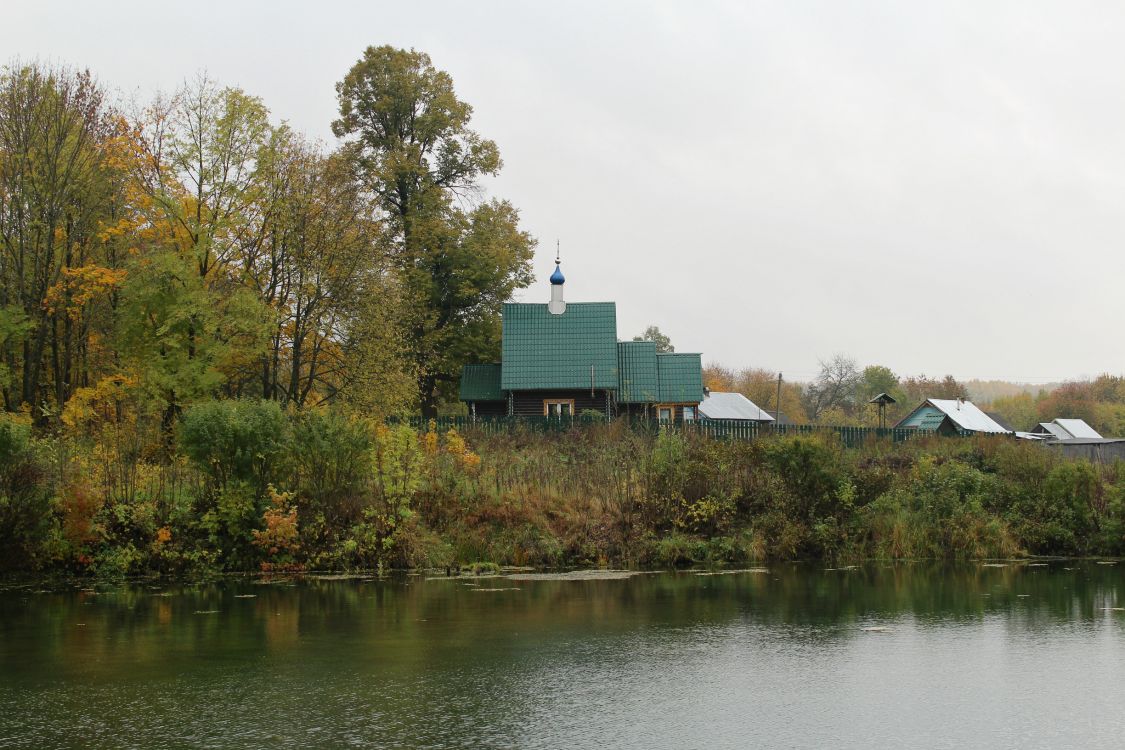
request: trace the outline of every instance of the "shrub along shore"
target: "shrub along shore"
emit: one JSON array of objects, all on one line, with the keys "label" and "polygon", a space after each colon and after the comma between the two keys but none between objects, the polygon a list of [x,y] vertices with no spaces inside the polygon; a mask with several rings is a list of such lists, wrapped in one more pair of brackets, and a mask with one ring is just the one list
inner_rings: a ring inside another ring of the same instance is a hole
[{"label": "shrub along shore", "polygon": [[175,433],[145,434],[134,425],[113,424],[94,434],[38,435],[16,417],[0,420],[0,570],[116,577],[147,574],[198,576],[221,571],[356,570],[493,564],[544,566],[601,565],[652,567],[811,558],[839,561],[915,558],[967,559],[1037,555],[1116,555],[1125,552],[1125,467],[1068,461],[1042,447],[1004,438],[928,438],[899,443],[878,439],[847,449],[834,434],[725,440],[671,431],[636,430],[623,423],[577,425],[556,433],[517,428],[500,432],[423,429],[383,423],[332,410],[285,410],[268,401],[212,401],[188,409]]}]

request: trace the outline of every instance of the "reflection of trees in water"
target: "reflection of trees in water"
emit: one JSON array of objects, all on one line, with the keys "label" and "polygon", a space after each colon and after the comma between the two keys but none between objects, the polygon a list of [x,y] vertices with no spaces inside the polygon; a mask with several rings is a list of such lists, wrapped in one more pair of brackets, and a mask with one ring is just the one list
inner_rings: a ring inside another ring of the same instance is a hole
[{"label": "reflection of trees in water", "polygon": [[[499,587],[495,579],[396,577],[381,580],[297,578],[268,582],[237,578],[195,586],[127,585],[97,592],[71,591],[35,594],[26,589],[1,592],[0,671],[7,675],[58,670],[59,675],[89,677],[112,672],[127,664],[134,677],[149,670],[194,669],[202,659],[220,663],[255,656],[301,655],[312,649],[345,649],[357,668],[371,665],[405,674],[428,668],[446,669],[485,659],[507,664],[558,644],[572,644],[654,630],[734,625],[795,628],[788,637],[816,640],[856,637],[859,623],[911,619],[921,627],[974,623],[997,616],[1011,632],[1023,634],[1066,624],[1087,624],[1107,618],[1105,607],[1123,606],[1125,587],[1119,567],[1055,561],[1048,568],[1016,563],[1002,567],[924,563],[872,564],[849,570],[824,570],[822,564],[778,564],[765,573],[701,576],[688,572],[648,575],[613,581],[505,581]],[[474,591],[478,588],[519,588],[507,591]]]}]

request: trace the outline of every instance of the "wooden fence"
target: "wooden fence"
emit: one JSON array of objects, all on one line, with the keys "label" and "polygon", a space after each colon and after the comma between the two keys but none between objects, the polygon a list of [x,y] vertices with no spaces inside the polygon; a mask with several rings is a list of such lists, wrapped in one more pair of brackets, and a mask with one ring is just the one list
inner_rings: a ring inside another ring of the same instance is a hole
[{"label": "wooden fence", "polygon": [[[768,436],[795,435],[835,434],[846,447],[858,447],[869,441],[882,440],[896,443],[934,435],[934,432],[907,429],[820,425],[782,425],[736,420],[700,420],[671,424],[667,423],[659,424],[652,420],[620,418],[616,421],[627,423],[631,429],[653,432],[664,430],[719,439],[750,440]],[[563,432],[606,423],[607,419],[600,417],[496,417],[492,418],[457,416],[430,419],[415,417],[409,419],[409,424],[417,429],[426,430],[432,425],[436,431],[443,432],[453,428],[459,431],[477,431],[493,434],[524,430],[538,432]],[[959,436],[969,436],[970,432],[960,432]]]}]

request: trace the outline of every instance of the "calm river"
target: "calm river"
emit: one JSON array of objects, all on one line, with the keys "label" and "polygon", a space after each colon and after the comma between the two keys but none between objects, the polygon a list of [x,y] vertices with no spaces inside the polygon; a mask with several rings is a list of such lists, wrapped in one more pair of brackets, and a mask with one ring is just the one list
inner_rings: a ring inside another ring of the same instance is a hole
[{"label": "calm river", "polygon": [[303,747],[454,748],[1125,748],[1125,566],[1054,561],[1048,565],[942,567],[928,564],[872,565],[840,571],[813,564],[773,565],[769,570],[716,575],[660,573],[615,580],[428,579],[421,575],[382,580],[309,577],[289,580],[232,579],[200,586],[142,584],[44,592],[37,586],[0,589],[0,747],[273,748]]}]

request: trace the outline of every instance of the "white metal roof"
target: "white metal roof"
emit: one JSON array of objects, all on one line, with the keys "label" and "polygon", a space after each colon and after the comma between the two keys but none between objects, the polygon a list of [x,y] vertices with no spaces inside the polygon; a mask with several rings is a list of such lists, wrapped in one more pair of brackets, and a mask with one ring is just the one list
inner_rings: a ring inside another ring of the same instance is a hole
[{"label": "white metal roof", "polygon": [[1098,439],[1103,437],[1100,434],[1087,424],[1084,420],[1075,418],[1059,418],[1052,421],[1053,423],[1063,428],[1070,436],[1060,436],[1061,437],[1088,438]]},{"label": "white metal roof", "polygon": [[766,422],[774,421],[773,417],[740,393],[730,392],[716,392],[712,391],[705,396],[698,409],[701,416],[712,419],[750,420]]},{"label": "white metal roof", "polygon": [[961,429],[977,432],[996,433],[1008,433],[1009,431],[1005,429],[971,402],[966,400],[950,399],[928,399],[929,403],[947,415]]},{"label": "white metal roof", "polygon": [[1038,431],[1047,436],[1059,439],[1067,439],[1072,436],[1062,427],[1054,422],[1038,423]]}]

